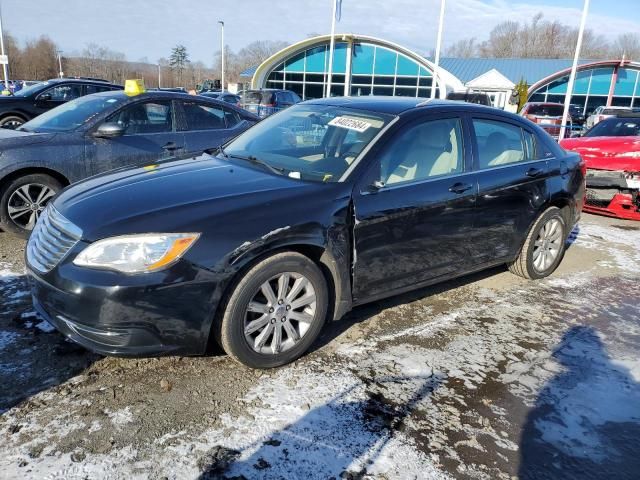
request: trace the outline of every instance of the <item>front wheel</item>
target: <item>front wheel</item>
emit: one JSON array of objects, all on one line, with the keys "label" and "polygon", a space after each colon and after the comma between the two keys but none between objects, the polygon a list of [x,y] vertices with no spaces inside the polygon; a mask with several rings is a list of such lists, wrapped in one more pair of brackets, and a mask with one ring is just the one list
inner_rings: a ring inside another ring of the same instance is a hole
[{"label": "front wheel", "polygon": [[540,279],[548,276],[558,267],[565,253],[566,229],[566,224],[560,210],[556,207],[550,207],[536,221],[532,227],[516,260],[509,265],[509,270],[516,275],[529,279]]},{"label": "front wheel", "polygon": [[316,264],[303,255],[292,251],[273,255],[259,262],[244,275],[235,287],[226,305],[219,332],[220,343],[227,354],[237,361],[253,368],[272,368],[292,362],[305,353],[318,336],[324,325],[327,313],[328,295],[325,278]]},{"label": "front wheel", "polygon": [[0,119],[0,128],[15,129],[22,125],[27,121],[19,115],[10,115]]},{"label": "front wheel", "polygon": [[62,188],[60,182],[46,174],[32,174],[16,178],[9,183],[0,194],[0,224],[4,230],[22,238],[27,238],[34,227],[40,215],[48,203]]}]

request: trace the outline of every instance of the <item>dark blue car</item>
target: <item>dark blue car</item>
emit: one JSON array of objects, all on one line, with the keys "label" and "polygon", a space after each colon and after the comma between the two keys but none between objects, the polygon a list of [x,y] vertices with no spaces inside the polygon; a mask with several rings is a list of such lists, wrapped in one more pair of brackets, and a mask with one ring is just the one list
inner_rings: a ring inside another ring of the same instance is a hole
[{"label": "dark blue car", "polygon": [[310,347],[328,320],[338,320],[354,306],[505,263],[516,274],[533,280],[549,276],[562,261],[567,237],[579,217],[584,195],[584,164],[577,154],[562,150],[543,130],[526,119],[491,108],[457,102],[424,101],[417,98],[329,98],[301,103],[260,122],[212,156],[166,162],[153,169],[129,169],[95,177],[64,190],[46,209],[28,243],[26,257],[36,309],[70,339],[106,355],[203,354],[213,338],[234,358],[252,367],[268,368],[294,361]]},{"label": "dark blue car", "polygon": [[26,237],[50,198],[65,186],[90,176],[124,166],[143,165],[173,156],[199,154],[205,150],[217,147],[245,130],[258,121],[256,116],[230,104],[203,97],[171,92],[156,91],[130,96],[121,91],[111,91],[78,98],[45,113],[14,130],[0,129],[0,228]]}]

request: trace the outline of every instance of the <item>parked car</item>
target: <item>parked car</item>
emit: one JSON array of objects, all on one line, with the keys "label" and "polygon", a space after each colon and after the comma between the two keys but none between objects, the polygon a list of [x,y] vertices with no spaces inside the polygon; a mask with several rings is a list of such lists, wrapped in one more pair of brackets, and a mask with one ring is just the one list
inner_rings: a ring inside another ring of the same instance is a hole
[{"label": "parked car", "polygon": [[584,192],[584,173],[579,155],[563,151],[543,130],[515,115],[478,105],[400,97],[333,98],[304,102],[260,122],[212,156],[166,162],[153,169],[127,169],[92,178],[64,190],[45,210],[28,242],[26,257],[35,308],[65,335],[84,346],[107,355],[203,354],[212,335],[233,358],[251,367],[265,368],[283,365],[301,356],[312,344],[327,321],[339,319],[354,306],[504,263],[516,274],[534,280],[550,275],[562,260],[566,240],[580,214]]},{"label": "parked car", "polygon": [[251,90],[245,91],[241,98],[242,100],[242,107],[262,118],[266,117],[300,102],[301,98],[294,92],[287,90],[265,89],[259,90]]},{"label": "parked car", "polygon": [[449,100],[460,101],[482,105],[489,106],[493,106],[490,97],[486,93],[470,92],[451,92],[445,97]]},{"label": "parked car", "polygon": [[202,92],[198,94],[209,98],[219,99],[218,100],[233,104],[237,106],[241,106],[241,97],[235,94],[228,92]]},{"label": "parked car", "polygon": [[563,148],[579,153],[587,164],[587,189],[584,210],[592,213],[632,220],[640,220],[640,114],[632,115],[607,118],[601,121],[581,137],[562,140],[560,144]]},{"label": "parked car", "polygon": [[569,104],[569,112],[572,122],[574,128],[579,127],[583,127],[586,121],[584,113],[583,114],[584,107],[580,105],[574,104]]},{"label": "parked car", "polygon": [[593,112],[586,120],[586,128],[589,129],[596,125],[601,121],[608,118],[621,114],[630,113],[636,113],[640,112],[640,109],[628,107],[616,107],[598,106]]},{"label": "parked car", "polygon": [[75,99],[24,124],[16,130],[0,130],[0,228],[26,237],[49,199],[66,185],[105,171],[127,165],[141,165],[153,163],[165,157],[186,154],[199,154],[206,149],[216,147],[242,132],[258,121],[257,117],[234,106],[211,99],[170,92],[150,92],[130,97],[121,91],[110,91]]},{"label": "parked car", "polygon": [[122,86],[100,80],[81,78],[63,78],[40,82],[30,87],[23,88],[11,96],[0,97],[0,128],[15,128],[43,113],[74,99],[86,95],[106,91],[122,90]]},{"label": "parked car", "polygon": [[[535,102],[528,102],[522,108],[520,115],[528,119],[537,124],[554,138],[558,139],[560,134],[564,109],[564,105],[557,103]],[[570,115],[568,119],[569,127],[566,134],[570,134],[572,120]]]}]

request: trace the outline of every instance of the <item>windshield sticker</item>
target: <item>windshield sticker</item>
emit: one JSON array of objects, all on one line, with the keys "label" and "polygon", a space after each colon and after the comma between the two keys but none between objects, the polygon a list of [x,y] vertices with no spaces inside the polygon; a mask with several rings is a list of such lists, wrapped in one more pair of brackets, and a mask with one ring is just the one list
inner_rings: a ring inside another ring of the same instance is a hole
[{"label": "windshield sticker", "polygon": [[351,117],[341,116],[335,118],[329,122],[329,125],[356,131],[361,133],[367,130],[372,124],[364,120]]}]

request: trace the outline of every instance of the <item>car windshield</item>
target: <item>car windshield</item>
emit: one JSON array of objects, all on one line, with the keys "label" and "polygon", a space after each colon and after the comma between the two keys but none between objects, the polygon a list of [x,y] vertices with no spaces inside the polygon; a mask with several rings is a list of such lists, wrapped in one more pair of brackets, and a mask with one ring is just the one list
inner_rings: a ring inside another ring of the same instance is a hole
[{"label": "car windshield", "polygon": [[15,97],[26,97],[38,92],[46,88],[51,83],[44,81],[46,82],[40,82],[30,86],[23,88],[14,94]]},{"label": "car windshield", "polygon": [[223,155],[233,158],[238,158],[266,165],[270,170],[279,172],[292,178],[324,182],[337,182],[362,151],[374,138],[394,117],[389,115],[335,106],[304,104],[298,104],[273,116],[267,118],[241,135],[225,147]]},{"label": "car windshield", "polygon": [[585,133],[584,137],[618,136],[640,136],[640,118],[629,119],[621,118],[612,118],[601,121],[587,132]]},{"label": "car windshield", "polygon": [[94,116],[106,110],[114,107],[125,99],[119,96],[103,95],[90,95],[72,100],[44,113],[21,126],[18,130],[37,132],[65,132],[74,130],[90,121]]},{"label": "car windshield", "polygon": [[541,104],[543,105],[531,105],[526,113],[532,115],[547,116],[563,116],[563,105],[547,105]]}]

